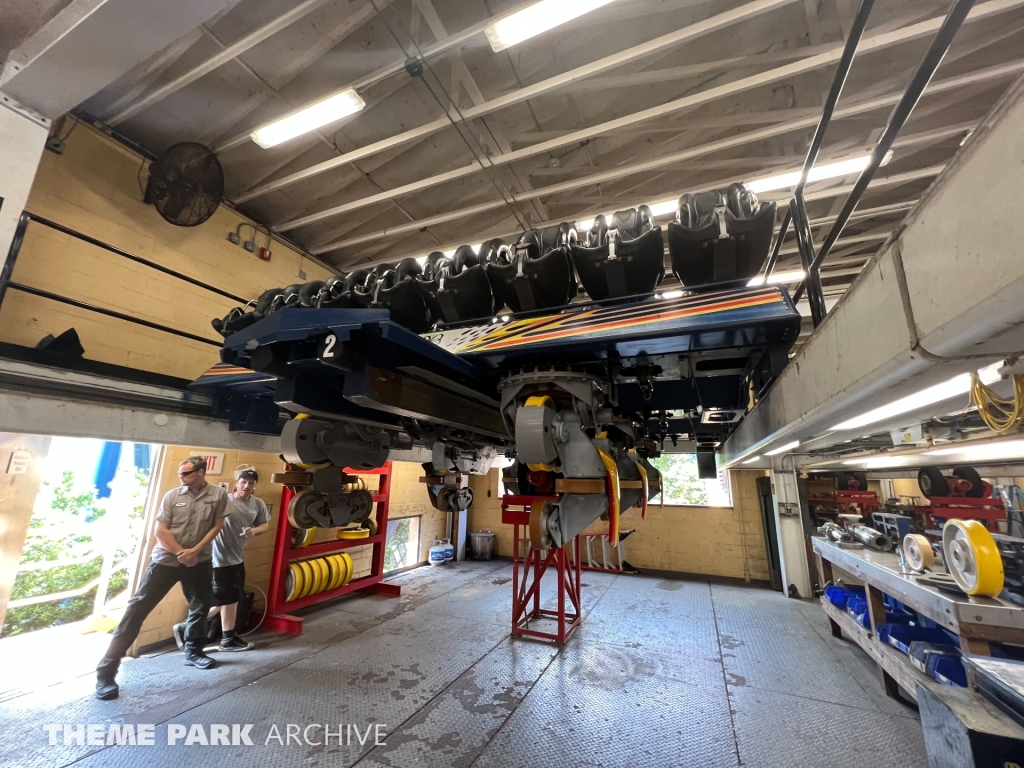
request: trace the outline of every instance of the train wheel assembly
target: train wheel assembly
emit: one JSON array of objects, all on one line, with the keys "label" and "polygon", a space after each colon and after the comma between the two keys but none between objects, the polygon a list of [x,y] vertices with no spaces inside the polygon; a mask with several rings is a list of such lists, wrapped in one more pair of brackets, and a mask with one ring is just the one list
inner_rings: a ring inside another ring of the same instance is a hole
[{"label": "train wheel assembly", "polygon": [[1002,591],[1004,582],[1003,564],[997,545],[988,530],[979,521],[951,519],[943,525],[943,554],[947,569],[958,585],[967,595],[995,597]]}]

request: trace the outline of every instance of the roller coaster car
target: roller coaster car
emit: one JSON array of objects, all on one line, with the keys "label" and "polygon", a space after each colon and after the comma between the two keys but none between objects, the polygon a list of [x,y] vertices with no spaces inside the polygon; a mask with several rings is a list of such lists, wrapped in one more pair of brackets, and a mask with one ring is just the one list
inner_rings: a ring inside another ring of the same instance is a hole
[{"label": "roller coaster car", "polygon": [[249,326],[268,315],[274,302],[283,292],[283,288],[274,288],[266,291],[254,302],[250,302],[244,306],[234,308],[223,318],[216,318],[211,321],[212,327],[225,338]]},{"label": "roller coaster car", "polygon": [[540,230],[528,230],[510,249],[491,248],[487,255],[486,271],[497,307],[507,306],[515,313],[566,305],[576,296],[578,289],[571,262],[570,249],[578,240],[576,228],[567,222]]},{"label": "roller coaster car", "polygon": [[416,333],[422,333],[430,329],[434,321],[428,303],[428,298],[421,289],[420,276],[424,272],[417,259],[409,257],[400,261],[394,269],[387,269],[378,274],[369,291],[368,307],[387,309],[393,321]]},{"label": "roller coaster car", "polygon": [[494,301],[485,268],[471,246],[463,245],[458,248],[450,259],[436,252],[428,257],[429,270],[416,283],[428,306],[430,315],[434,321],[452,323],[489,317],[494,313]]},{"label": "roller coaster car", "polygon": [[596,218],[585,244],[576,243],[571,245],[572,260],[586,293],[594,300],[653,293],[664,274],[664,248],[661,228],[653,225],[651,211],[646,205],[638,208],[615,212],[608,226],[603,215]]},{"label": "roller coaster car", "polygon": [[756,196],[742,185],[733,183],[725,193],[714,191],[683,195],[679,201],[676,220],[668,224],[668,240],[673,272],[686,288],[700,290],[701,286],[712,284],[719,288],[732,283],[742,285],[757,275],[767,256],[772,240],[777,207],[776,202],[758,203]]}]

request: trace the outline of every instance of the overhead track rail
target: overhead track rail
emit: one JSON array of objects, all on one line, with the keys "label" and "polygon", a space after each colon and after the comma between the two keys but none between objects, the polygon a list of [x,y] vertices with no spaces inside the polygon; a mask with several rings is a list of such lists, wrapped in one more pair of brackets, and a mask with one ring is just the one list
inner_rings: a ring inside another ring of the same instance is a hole
[{"label": "overhead track rail", "polygon": [[[867,165],[860,174],[822,245],[816,254],[807,220],[805,202],[802,196],[802,183],[797,188],[790,209],[796,230],[801,257],[807,276],[793,296],[797,302],[806,289],[812,313],[812,321],[816,327],[822,322],[826,314],[820,279],[820,267],[835,244],[903,127],[907,122],[962,25],[972,12],[976,0],[956,0],[943,20],[922,61],[893,112],[885,129],[875,145]],[[819,140],[826,130],[853,57],[851,50],[849,65],[837,72],[815,138]],[[813,142],[806,159],[801,183],[805,180],[815,161],[817,150]],[[870,12],[873,0],[864,0],[858,18]]]}]

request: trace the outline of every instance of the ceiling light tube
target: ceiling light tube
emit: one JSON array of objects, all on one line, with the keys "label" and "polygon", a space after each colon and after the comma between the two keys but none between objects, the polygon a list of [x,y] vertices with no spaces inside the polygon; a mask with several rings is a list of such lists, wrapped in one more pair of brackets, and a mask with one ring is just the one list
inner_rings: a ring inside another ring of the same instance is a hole
[{"label": "ceiling light tube", "polygon": [[[844,431],[859,428],[903,414],[951,398],[966,394],[970,391],[970,374],[965,373],[943,382],[833,426],[831,431]],[[978,371],[983,384],[991,384],[1000,379],[998,369],[1003,365],[1001,361]]]},{"label": "ceiling light tube", "polygon": [[[866,168],[870,159],[870,154],[813,167],[808,176],[808,182],[814,182],[859,173]],[[798,184],[802,171],[796,171],[752,181],[745,184],[746,188],[751,192],[758,193],[785,189],[794,187]],[[891,151],[883,158],[882,167],[888,163],[892,155]]]},{"label": "ceiling light tube", "polygon": [[1005,459],[1018,459],[1024,456],[1024,440],[1018,439],[1016,440],[986,441],[967,441],[952,445],[926,451],[926,455],[933,456],[950,456],[955,455],[964,461],[981,461]]},{"label": "ceiling light tube", "polygon": [[[797,270],[778,272],[773,272],[769,281],[771,283],[786,283],[795,282],[803,279],[806,275],[805,270]],[[766,284],[764,276],[759,276],[752,279],[747,283],[748,287],[754,287]]]},{"label": "ceiling light tube", "polygon": [[517,44],[610,3],[615,0],[543,0],[518,12],[496,21],[486,27],[485,32],[493,51],[498,52]]},{"label": "ceiling light tube", "polygon": [[307,107],[257,129],[251,133],[252,140],[263,148],[270,148],[317,129],[361,110],[365,107],[365,101],[351,88],[321,100]]},{"label": "ceiling light tube", "polygon": [[760,457],[762,456],[756,455],[755,456],[740,463],[744,465],[745,465],[753,463],[758,461],[762,458]]},{"label": "ceiling light tube", "polygon": [[773,456],[792,450],[800,445],[799,441],[792,441],[764,454],[766,456]]}]

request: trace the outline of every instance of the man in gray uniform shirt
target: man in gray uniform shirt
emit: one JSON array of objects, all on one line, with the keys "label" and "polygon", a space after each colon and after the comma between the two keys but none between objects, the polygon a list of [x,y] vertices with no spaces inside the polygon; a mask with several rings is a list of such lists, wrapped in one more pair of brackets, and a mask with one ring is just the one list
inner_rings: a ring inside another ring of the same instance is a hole
[{"label": "man in gray uniform shirt", "polygon": [[208,612],[212,603],[212,542],[220,531],[228,514],[228,492],[219,486],[206,483],[206,460],[195,455],[181,463],[178,473],[182,486],[167,492],[156,517],[156,543],[151,556],[151,562],[127,608],[97,669],[96,697],[104,700],[116,698],[120,691],[115,679],[122,658],[137,637],[146,618],[175,584],[180,582],[189,607],[185,636],[185,664],[203,669],[212,668],[216,662],[203,652]]}]

